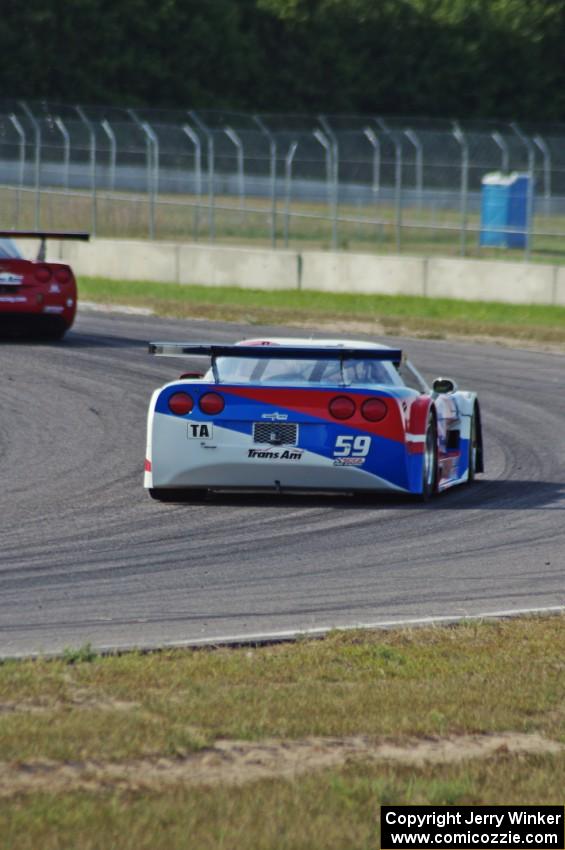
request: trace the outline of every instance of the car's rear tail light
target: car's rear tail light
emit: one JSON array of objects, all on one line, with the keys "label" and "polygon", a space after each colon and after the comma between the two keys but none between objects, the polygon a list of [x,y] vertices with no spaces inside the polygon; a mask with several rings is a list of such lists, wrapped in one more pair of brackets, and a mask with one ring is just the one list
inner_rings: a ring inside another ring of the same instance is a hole
[{"label": "car's rear tail light", "polygon": [[364,401],[361,407],[361,414],[367,421],[376,422],[381,421],[387,415],[388,409],[386,402],[379,398],[372,398]]},{"label": "car's rear tail light", "polygon": [[47,265],[38,265],[35,269],[35,276],[38,281],[42,283],[46,283],[50,281],[52,276],[52,272],[51,268]]},{"label": "car's rear tail light", "polygon": [[63,267],[56,270],[54,274],[56,281],[61,284],[67,284],[71,279],[71,274],[70,269],[66,268],[67,267]]},{"label": "car's rear tail light", "polygon": [[214,392],[208,392],[201,397],[199,404],[201,411],[209,415],[216,415],[222,412],[225,406],[225,402],[222,396]]},{"label": "car's rear tail light", "polygon": [[335,419],[344,420],[351,418],[354,414],[356,409],[354,401],[350,398],[346,396],[337,396],[332,399],[329,404],[329,412]]},{"label": "car's rear tail light", "polygon": [[182,392],[177,392],[170,396],[168,401],[168,405],[171,412],[177,415],[186,415],[193,409],[194,403],[192,398],[189,394]]}]

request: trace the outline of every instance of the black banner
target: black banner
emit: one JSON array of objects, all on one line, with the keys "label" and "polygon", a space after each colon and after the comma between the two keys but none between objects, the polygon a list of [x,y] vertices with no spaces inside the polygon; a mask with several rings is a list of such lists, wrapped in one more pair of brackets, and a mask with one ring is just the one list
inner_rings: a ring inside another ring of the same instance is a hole
[{"label": "black banner", "polygon": [[564,830],[564,806],[381,806],[381,849],[386,850],[418,847],[484,850],[501,847],[510,848],[537,848],[541,850],[561,850],[565,847]]}]

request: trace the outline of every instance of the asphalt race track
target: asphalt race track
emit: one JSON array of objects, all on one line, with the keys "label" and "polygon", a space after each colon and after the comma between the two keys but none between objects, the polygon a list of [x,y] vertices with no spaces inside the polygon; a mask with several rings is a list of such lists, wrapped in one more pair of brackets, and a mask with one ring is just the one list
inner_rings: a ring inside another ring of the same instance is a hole
[{"label": "asphalt race track", "polygon": [[189,322],[85,312],[62,344],[1,343],[0,488],[0,657],[55,651],[90,643],[97,648],[159,645],[302,631],[321,628],[565,606],[565,356],[493,346],[407,339],[403,345],[428,379],[446,373],[464,388],[477,388],[482,402],[487,470],[475,483],[444,494],[426,506],[393,497],[359,501],[346,497],[216,496],[201,504],[162,504],[151,500],[142,488],[146,409],[152,389],[188,367],[188,362],[148,356],[147,340],[231,341],[264,333],[265,329],[199,321]]}]

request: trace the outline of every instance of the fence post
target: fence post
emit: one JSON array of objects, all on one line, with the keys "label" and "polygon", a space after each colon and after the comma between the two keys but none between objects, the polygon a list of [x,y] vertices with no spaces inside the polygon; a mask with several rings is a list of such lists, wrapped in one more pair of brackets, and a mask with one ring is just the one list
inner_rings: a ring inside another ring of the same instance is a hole
[{"label": "fence post", "polygon": [[339,149],[337,139],[325,116],[321,115],[317,117],[330,140],[331,144],[332,178],[333,183],[332,188],[332,248],[337,249],[337,236],[339,189]]},{"label": "fence post", "polygon": [[35,193],[36,197],[35,206],[35,229],[40,230],[40,206],[41,202],[40,195],[40,178],[41,156],[41,148],[42,142],[40,125],[28,106],[24,101],[19,101],[20,105],[30,121],[34,129],[35,137],[35,161],[34,165],[35,177]]},{"label": "fence post", "polygon": [[363,131],[364,134],[373,148],[373,183],[372,190],[375,195],[379,193],[380,187],[380,157],[381,153],[380,148],[380,141],[371,127],[365,127]]},{"label": "fence post", "polygon": [[194,146],[195,152],[194,156],[195,184],[195,193],[197,197],[197,203],[194,209],[194,216],[193,233],[195,241],[198,241],[199,225],[199,213],[202,195],[202,181],[201,158],[201,144],[198,135],[188,124],[184,124],[182,128],[184,133],[190,140]]},{"label": "fence post", "polygon": [[491,137],[500,149],[502,153],[501,167],[501,171],[506,174],[509,169],[509,151],[508,146],[501,134],[498,132],[492,132]]},{"label": "fence post", "polygon": [[298,141],[293,141],[289,147],[289,149],[285,158],[285,207],[284,230],[284,247],[288,249],[289,235],[290,200],[291,190],[292,168],[293,161],[298,145]]},{"label": "fence post", "polygon": [[92,236],[96,236],[97,226],[97,206],[96,183],[96,139],[94,130],[92,124],[86,116],[82,108],[77,104],[75,108],[80,118],[88,129],[90,141],[91,186],[92,196],[91,206]]},{"label": "fence post", "polygon": [[13,112],[10,116],[11,121],[18,134],[20,142],[18,186],[16,193],[16,219],[15,228],[19,230],[19,220],[21,204],[21,195],[23,187],[25,172],[25,158],[26,136],[22,126]]},{"label": "fence post", "polygon": [[273,248],[276,248],[276,181],[277,149],[276,142],[273,135],[268,129],[262,120],[259,115],[254,115],[253,119],[269,140],[270,152],[270,173],[271,195],[271,243]]},{"label": "fence post", "polygon": [[70,152],[70,136],[63,122],[60,117],[56,117],[54,123],[62,134],[64,143],[64,163],[63,186],[67,191],[69,187],[69,174]]},{"label": "fence post", "polygon": [[207,139],[208,173],[208,184],[209,206],[208,212],[209,224],[209,238],[211,242],[215,242],[216,234],[215,209],[215,191],[214,187],[215,173],[215,158],[213,134],[200,118],[194,110],[188,112],[189,115]]},{"label": "fence post", "polygon": [[237,134],[231,127],[228,126],[224,128],[224,132],[236,148],[237,156],[237,165],[239,189],[241,215],[243,220],[245,212],[245,186],[244,163],[244,153],[243,144],[240,138]]},{"label": "fence post", "polygon": [[[378,197],[380,189],[380,173],[381,151],[380,141],[371,127],[365,127],[362,132],[373,148],[373,184],[372,189],[375,200],[376,210],[376,218],[378,219],[379,214],[378,201]],[[377,229],[379,226],[377,222]],[[378,229],[377,231],[377,238],[378,236]]]},{"label": "fence post", "polygon": [[336,235],[335,218],[333,212],[333,184],[334,176],[332,162],[332,151],[330,142],[321,130],[314,130],[313,135],[319,143],[325,149],[326,155],[326,177],[328,204],[330,216],[332,223],[332,247],[336,248]]},{"label": "fence post", "polygon": [[408,128],[403,132],[416,150],[416,177],[417,199],[417,206],[420,211],[422,207],[423,193],[423,146],[421,141],[417,135],[412,129]]},{"label": "fence post", "polygon": [[377,125],[390,137],[395,149],[395,215],[396,249],[400,254],[401,246],[402,214],[402,145],[396,133],[390,130],[382,118],[376,118]]},{"label": "fence post", "polygon": [[547,144],[541,135],[536,135],[533,140],[537,147],[541,150],[544,157],[544,195],[546,210],[546,215],[550,216],[551,202],[551,153]]},{"label": "fence post", "polygon": [[452,134],[461,147],[461,180],[460,195],[461,229],[460,242],[461,248],[461,257],[466,255],[467,208],[468,200],[468,183],[469,161],[469,147],[466,138],[459,125],[455,124]]},{"label": "fence post", "polygon": [[110,147],[110,158],[109,181],[109,187],[111,191],[114,191],[115,187],[116,165],[117,153],[117,147],[115,134],[108,121],[106,119],[101,122],[101,126],[109,139]]},{"label": "fence post", "polygon": [[156,230],[155,211],[158,191],[159,173],[159,146],[158,137],[150,125],[146,122],[142,122],[141,126],[145,133],[148,141],[148,182],[150,197],[150,238],[155,240]]},{"label": "fence post", "polygon": [[516,123],[510,123],[512,129],[525,146],[528,154],[528,174],[529,172],[527,203],[527,228],[525,250],[524,256],[526,260],[529,260],[531,251],[531,245],[533,214],[534,190],[535,166],[535,148],[530,138],[523,133]]},{"label": "fence post", "polygon": [[147,184],[149,237],[151,240],[155,239],[155,207],[158,164],[159,155],[158,150],[158,139],[149,124],[141,121],[134,110],[130,108],[127,111],[132,119],[142,131],[145,137],[146,155],[146,178]]}]

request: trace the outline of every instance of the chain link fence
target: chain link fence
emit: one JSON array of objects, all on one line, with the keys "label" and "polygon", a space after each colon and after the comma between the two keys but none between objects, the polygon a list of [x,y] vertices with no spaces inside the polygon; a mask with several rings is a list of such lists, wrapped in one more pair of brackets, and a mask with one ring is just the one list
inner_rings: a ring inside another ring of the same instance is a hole
[{"label": "chain link fence", "polygon": [[[565,125],[533,126],[499,122],[460,122],[379,116],[250,114],[224,111],[128,109],[5,100],[0,102],[0,205],[3,227],[18,229],[87,229],[95,236],[221,242],[261,246],[475,256],[517,256],[554,261],[565,255]],[[527,174],[531,200],[521,251],[481,244],[483,179],[494,172]]]}]

